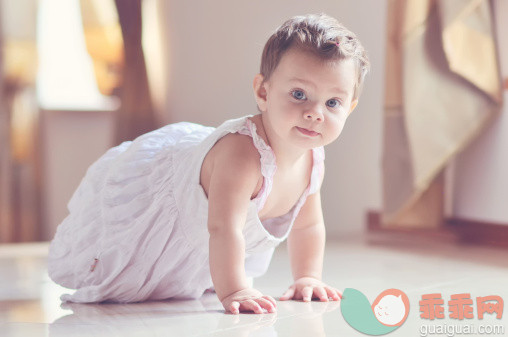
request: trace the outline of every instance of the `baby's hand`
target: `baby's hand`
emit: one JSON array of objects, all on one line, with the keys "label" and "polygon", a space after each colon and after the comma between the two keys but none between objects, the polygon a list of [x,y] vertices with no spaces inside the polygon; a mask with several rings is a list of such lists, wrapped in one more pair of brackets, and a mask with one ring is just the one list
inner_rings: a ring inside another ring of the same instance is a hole
[{"label": "baby's hand", "polygon": [[276,311],[276,301],[270,296],[263,295],[262,293],[255,289],[251,288],[247,288],[236,292],[228,296],[221,301],[223,306],[227,312],[228,311],[234,314],[239,314],[240,312],[251,311],[257,314],[263,314],[265,309],[268,313],[272,313]]},{"label": "baby's hand", "polygon": [[342,293],[336,289],[329,286],[317,279],[309,277],[302,277],[295,281],[295,283],[281,296],[279,300],[283,301],[293,299],[298,300],[302,300],[306,302],[312,301],[310,299],[316,298],[327,303],[330,297],[333,301],[337,301],[342,298]]}]

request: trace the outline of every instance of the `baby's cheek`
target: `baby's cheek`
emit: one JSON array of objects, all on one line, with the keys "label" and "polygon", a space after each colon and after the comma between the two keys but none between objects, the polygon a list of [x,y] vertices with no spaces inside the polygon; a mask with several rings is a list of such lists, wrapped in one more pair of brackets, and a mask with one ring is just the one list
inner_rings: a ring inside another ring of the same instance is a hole
[{"label": "baby's cheek", "polygon": [[337,139],[340,135],[342,131],[343,127],[343,125],[338,123],[336,123],[331,126],[330,125],[329,131],[328,133],[330,138],[329,141],[331,142]]}]

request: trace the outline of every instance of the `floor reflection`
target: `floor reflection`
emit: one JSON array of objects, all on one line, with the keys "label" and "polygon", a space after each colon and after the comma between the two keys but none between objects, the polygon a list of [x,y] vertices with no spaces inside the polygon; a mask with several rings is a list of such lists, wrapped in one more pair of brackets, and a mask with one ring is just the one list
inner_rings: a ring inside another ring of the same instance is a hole
[{"label": "floor reflection", "polygon": [[[316,302],[306,303],[298,301],[278,302],[277,313],[260,315],[252,314],[231,315],[225,313],[215,294],[207,294],[198,300],[173,300],[127,304],[87,304],[61,303],[60,298],[61,294],[73,292],[52,282],[47,275],[45,256],[47,248],[44,244],[32,247],[24,245],[6,248],[0,245],[0,337],[60,336],[213,336],[228,337],[289,336],[293,337],[322,336],[351,336],[357,332],[341,317],[340,302]],[[451,294],[466,293],[476,296],[499,295],[506,300],[508,296],[506,285],[508,281],[506,252],[492,249],[463,246],[437,245],[428,246],[429,253],[425,252],[424,246],[374,246],[359,242],[338,242],[327,246],[324,279],[343,289],[348,287],[358,289],[372,301],[383,290],[391,288],[401,289],[409,296],[411,307],[408,318],[402,327],[389,335],[394,337],[417,335],[424,321],[420,318],[418,303],[424,293],[441,293],[448,300]],[[288,261],[287,251],[279,248],[266,275],[256,281],[255,287],[264,293],[276,297],[282,294],[291,282]],[[506,325],[505,317],[495,323]],[[446,323],[453,324],[453,320],[446,319]],[[474,319],[477,324],[484,323]]]},{"label": "floor reflection", "polygon": [[324,314],[339,309],[341,302],[330,302],[324,303],[316,302],[308,303],[292,301],[278,302],[278,313],[261,315],[251,314],[243,314],[237,315],[225,314],[220,303],[214,294],[208,294],[197,300],[174,300],[128,304],[116,304],[112,303],[94,304],[62,303],[61,310],[72,312],[57,319],[49,325],[49,337],[66,337],[78,331],[81,336],[132,336],[147,333],[155,335],[202,335],[251,337],[260,336],[278,336],[278,331],[286,335],[321,336],[325,336],[325,329],[323,319]]},{"label": "floor reflection", "polygon": [[79,326],[80,335],[88,336],[121,336],[138,335],[143,332],[147,332],[164,335],[181,333],[186,335],[203,334],[213,332],[218,332],[225,329],[235,330],[240,327],[243,333],[239,336],[250,336],[250,332],[266,327],[271,327],[276,320],[276,315],[225,315],[221,305],[214,294],[208,294],[197,300],[175,300],[122,304],[107,303],[95,304],[62,303],[61,308],[65,310],[71,310],[71,314],[59,318],[49,325],[49,336],[67,336]]}]

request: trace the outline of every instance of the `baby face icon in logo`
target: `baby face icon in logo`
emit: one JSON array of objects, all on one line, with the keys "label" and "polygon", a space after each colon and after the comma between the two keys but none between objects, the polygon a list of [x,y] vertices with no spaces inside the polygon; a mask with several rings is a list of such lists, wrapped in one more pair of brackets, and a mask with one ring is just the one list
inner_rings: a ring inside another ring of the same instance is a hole
[{"label": "baby face icon in logo", "polygon": [[384,325],[389,326],[399,326],[403,324],[407,317],[409,310],[409,301],[405,293],[397,289],[387,289],[380,294],[372,304],[372,309],[377,320]]},{"label": "baby face icon in logo", "polygon": [[379,294],[371,306],[365,295],[356,289],[348,288],[343,291],[343,298],[341,302],[341,311],[344,318],[353,328],[365,334],[372,335],[383,335],[392,332],[404,323],[409,313],[409,300],[406,294],[400,290],[396,289],[388,289]]}]

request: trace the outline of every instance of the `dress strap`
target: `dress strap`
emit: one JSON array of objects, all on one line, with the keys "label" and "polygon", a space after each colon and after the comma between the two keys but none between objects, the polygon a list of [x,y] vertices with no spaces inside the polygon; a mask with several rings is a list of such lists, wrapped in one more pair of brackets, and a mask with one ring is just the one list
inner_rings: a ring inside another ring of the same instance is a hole
[{"label": "dress strap", "polygon": [[257,133],[257,129],[255,123],[248,118],[246,118],[245,124],[237,131],[238,133],[252,137],[254,145],[260,154],[261,172],[264,179],[262,186],[257,196],[253,200],[256,204],[258,211],[262,209],[270,192],[271,192],[273,184],[273,178],[277,168],[275,155],[273,151]]},{"label": "dress strap", "polygon": [[324,173],[324,165],[325,153],[323,147],[313,148],[313,166],[311,179],[309,191],[308,195],[315,193],[319,191]]}]

